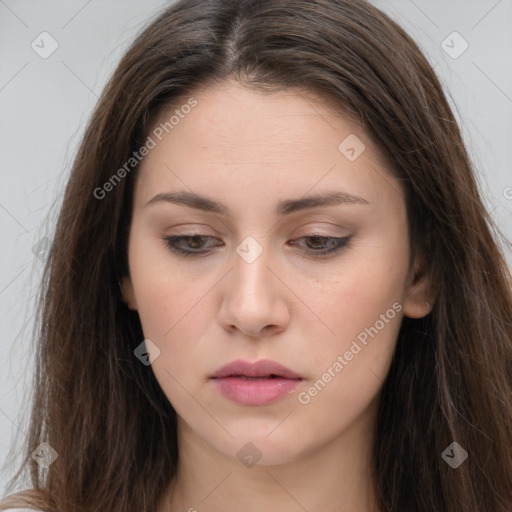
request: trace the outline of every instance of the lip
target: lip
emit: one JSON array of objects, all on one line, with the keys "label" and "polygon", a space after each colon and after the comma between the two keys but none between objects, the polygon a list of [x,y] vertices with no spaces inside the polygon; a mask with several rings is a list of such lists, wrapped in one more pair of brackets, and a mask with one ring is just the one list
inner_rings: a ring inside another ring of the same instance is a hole
[{"label": "lip", "polygon": [[215,372],[210,378],[214,384],[224,397],[234,402],[245,405],[267,405],[275,402],[292,392],[304,379],[298,374],[278,363],[270,360],[260,360],[252,363],[244,360],[236,360],[224,366]]}]

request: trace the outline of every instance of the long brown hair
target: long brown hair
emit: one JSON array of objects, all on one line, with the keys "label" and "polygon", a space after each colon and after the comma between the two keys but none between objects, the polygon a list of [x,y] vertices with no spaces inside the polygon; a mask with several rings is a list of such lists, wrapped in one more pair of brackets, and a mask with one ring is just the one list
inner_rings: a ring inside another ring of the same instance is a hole
[{"label": "long brown hair", "polygon": [[[5,499],[4,507],[26,504],[57,512],[152,511],[177,469],[176,415],[149,367],[142,365],[132,352],[144,340],[139,317],[122,302],[118,280],[128,272],[126,246],[136,165],[116,180],[102,198],[98,192],[144,143],[156,114],[182,98],[188,98],[198,86],[230,78],[260,91],[297,87],[317,92],[333,107],[358,117],[405,189],[412,249],[423,261],[438,295],[432,313],[420,320],[404,318],[391,368],[384,382],[375,432],[374,479],[380,510],[392,512],[511,512],[512,506],[512,305],[510,273],[497,245],[497,231],[483,205],[461,133],[435,73],[415,43],[394,21],[364,0],[182,0],[168,8],[137,37],[104,90],[85,133],[68,182],[42,284],[37,336],[38,348],[31,421],[22,465],[12,480],[9,491],[27,470],[36,500]],[[41,442],[48,442],[59,456],[45,471],[30,456]],[[466,462],[453,469],[440,454],[455,441],[469,453]]]}]

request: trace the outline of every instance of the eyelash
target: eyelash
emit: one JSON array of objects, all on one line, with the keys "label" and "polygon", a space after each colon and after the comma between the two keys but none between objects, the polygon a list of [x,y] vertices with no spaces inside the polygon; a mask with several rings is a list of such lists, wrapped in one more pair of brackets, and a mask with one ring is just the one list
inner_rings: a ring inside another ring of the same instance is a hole
[{"label": "eyelash", "polygon": [[[208,253],[208,251],[190,251],[177,246],[176,243],[180,241],[188,239],[209,238],[215,238],[211,236],[198,233],[193,233],[195,234],[176,236],[169,236],[164,238],[167,247],[173,252],[184,257],[193,256],[191,257],[204,255]],[[335,247],[322,251],[310,250],[315,257],[322,258],[333,255],[346,247],[351,238],[352,237],[332,237],[319,234],[312,234],[299,238],[299,240],[304,238],[318,238],[336,242]]]}]

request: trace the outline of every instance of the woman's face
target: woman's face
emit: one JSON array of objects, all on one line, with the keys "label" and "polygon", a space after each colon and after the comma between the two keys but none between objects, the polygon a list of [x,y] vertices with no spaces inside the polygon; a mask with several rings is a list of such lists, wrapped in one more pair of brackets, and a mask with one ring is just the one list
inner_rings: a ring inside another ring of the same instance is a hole
[{"label": "woman's face", "polygon": [[[180,435],[191,435],[227,457],[250,455],[262,465],[289,462],[356,431],[365,436],[374,420],[379,391],[388,371],[403,314],[416,318],[427,314],[426,278],[415,279],[415,265],[411,264],[404,194],[398,181],[390,175],[365,132],[352,122],[328,110],[324,103],[305,91],[289,91],[264,95],[230,83],[199,90],[179,108],[162,116],[150,135],[149,149],[138,171],[129,241],[129,276],[123,279],[123,292],[130,307],[138,311],[156,379],[177,412]],[[226,364],[241,360],[248,364],[231,366],[218,373]],[[267,364],[251,366],[262,359],[282,366]]]}]

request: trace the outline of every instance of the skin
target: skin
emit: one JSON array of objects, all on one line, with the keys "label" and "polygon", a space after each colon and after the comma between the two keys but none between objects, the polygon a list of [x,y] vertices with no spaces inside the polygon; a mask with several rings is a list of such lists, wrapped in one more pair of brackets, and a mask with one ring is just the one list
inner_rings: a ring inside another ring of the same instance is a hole
[{"label": "skin", "polygon": [[[356,122],[329,109],[326,102],[302,89],[263,94],[230,82],[199,88],[193,96],[199,102],[145,157],[138,172],[128,250],[130,275],[123,278],[122,287],[127,306],[138,311],[145,336],[161,351],[149,350],[154,358],[151,368],[163,390],[177,412],[180,458],[178,476],[162,497],[158,511],[262,511],[375,511],[374,492],[368,476],[375,420],[381,387],[390,365],[403,315],[418,318],[428,314],[430,297],[427,275],[410,258],[405,198],[399,183],[390,173],[365,131]],[[254,361],[265,358],[281,363],[305,378],[293,392],[269,406],[236,405],[220,394],[209,378],[215,370],[238,358]],[[402,309],[305,405],[297,397],[310,388],[365,329],[373,325],[397,302]],[[312,208],[281,217],[274,212],[277,201],[336,189],[364,198],[368,204],[342,204]],[[157,194],[180,190],[191,191],[227,204],[231,217],[163,201],[146,204]],[[198,233],[214,238],[181,242],[181,247],[205,251],[207,255],[184,257],[171,252],[164,237]],[[357,160],[349,161],[337,147],[351,133],[366,145]],[[322,259],[313,252],[330,246],[328,240],[310,239],[316,233],[328,237],[352,237],[344,248]],[[264,251],[249,264],[235,250],[248,235],[255,239]],[[262,457],[254,467],[245,467],[236,454],[247,442],[254,443]]]}]

